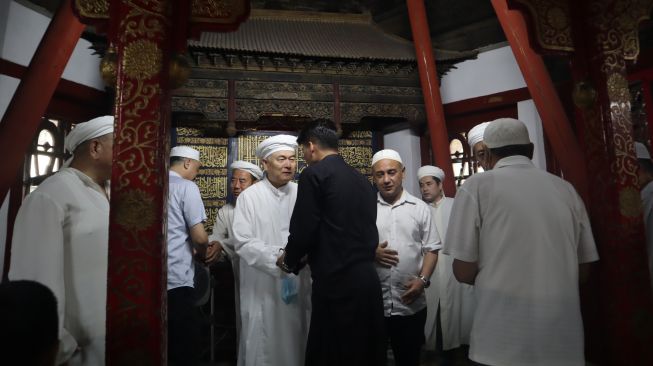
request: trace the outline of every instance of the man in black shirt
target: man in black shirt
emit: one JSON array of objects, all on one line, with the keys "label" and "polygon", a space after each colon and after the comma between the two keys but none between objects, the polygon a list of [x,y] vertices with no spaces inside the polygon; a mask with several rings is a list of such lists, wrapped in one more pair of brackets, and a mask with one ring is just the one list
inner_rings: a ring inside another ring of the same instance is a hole
[{"label": "man in black shirt", "polygon": [[304,169],[299,179],[298,195],[290,224],[290,233],[285,251],[276,263],[285,271],[298,273],[307,257],[312,274],[312,314],[306,352],[306,365],[384,365],[386,348],[382,296],[379,279],[374,265],[375,251],[378,244],[378,234],[376,226],[376,194],[368,180],[355,169],[348,165],[338,153],[338,137],[333,124],[327,120],[316,120],[304,126],[296,141],[301,144],[308,167]]}]

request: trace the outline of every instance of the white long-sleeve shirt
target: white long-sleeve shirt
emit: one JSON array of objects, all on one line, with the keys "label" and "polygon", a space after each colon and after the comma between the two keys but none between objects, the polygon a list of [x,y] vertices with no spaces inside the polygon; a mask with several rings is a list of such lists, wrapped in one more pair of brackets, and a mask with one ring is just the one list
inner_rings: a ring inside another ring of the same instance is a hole
[{"label": "white long-sleeve shirt", "polygon": [[[85,174],[74,168],[63,168],[45,181],[25,199],[18,213],[14,228],[9,276],[10,280],[32,280],[42,283],[51,289],[56,297],[58,305],[60,346],[56,364],[68,361],[70,365],[105,365],[105,332],[107,281],[109,203],[105,191]],[[73,355],[78,346],[81,350]]]},{"label": "white long-sleeve shirt", "polygon": [[287,366],[303,366],[310,314],[310,297],[311,289],[310,274],[307,268],[301,271],[297,279],[298,291],[297,300],[289,304],[284,303],[281,296],[283,273],[276,265],[276,261],[287,242],[289,231],[289,225],[297,194],[297,185],[291,182],[277,189],[266,178],[242,192],[238,198],[234,215],[233,230],[236,241],[235,250],[240,259],[240,279],[242,328],[239,345],[238,366],[282,365]]}]

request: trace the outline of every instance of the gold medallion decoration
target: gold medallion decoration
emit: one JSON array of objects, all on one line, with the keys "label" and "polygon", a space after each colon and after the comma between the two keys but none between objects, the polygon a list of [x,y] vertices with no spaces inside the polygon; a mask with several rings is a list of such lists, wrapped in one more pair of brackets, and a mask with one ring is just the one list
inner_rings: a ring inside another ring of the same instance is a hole
[{"label": "gold medallion decoration", "polygon": [[614,73],[609,75],[607,80],[608,96],[612,102],[626,102],[630,101],[630,96],[628,86],[628,81],[619,73]]},{"label": "gold medallion decoration", "polygon": [[84,18],[93,19],[109,19],[109,0],[74,0],[74,6],[80,16]]},{"label": "gold medallion decoration", "polygon": [[532,20],[532,29],[540,49],[558,52],[570,52],[574,50],[574,46],[571,27],[571,18],[569,4],[567,0],[512,0],[512,2],[527,10]]},{"label": "gold medallion decoration", "polygon": [[163,54],[156,44],[148,40],[140,39],[125,46],[123,59],[125,70],[125,74],[130,78],[139,80],[148,79],[159,73],[161,71]]},{"label": "gold medallion decoration", "polygon": [[138,189],[124,191],[126,192],[117,197],[115,207],[117,212],[115,216],[117,223],[127,231],[134,232],[145,230],[155,222],[154,217],[154,198],[148,193]]}]

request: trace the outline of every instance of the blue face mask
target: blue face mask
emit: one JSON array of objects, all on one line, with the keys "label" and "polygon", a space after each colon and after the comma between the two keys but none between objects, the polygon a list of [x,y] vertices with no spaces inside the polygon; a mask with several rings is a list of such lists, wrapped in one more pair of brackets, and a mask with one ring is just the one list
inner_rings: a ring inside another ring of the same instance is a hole
[{"label": "blue face mask", "polygon": [[281,298],[285,304],[290,304],[296,301],[298,292],[297,289],[297,277],[293,275],[283,276],[282,281]]}]

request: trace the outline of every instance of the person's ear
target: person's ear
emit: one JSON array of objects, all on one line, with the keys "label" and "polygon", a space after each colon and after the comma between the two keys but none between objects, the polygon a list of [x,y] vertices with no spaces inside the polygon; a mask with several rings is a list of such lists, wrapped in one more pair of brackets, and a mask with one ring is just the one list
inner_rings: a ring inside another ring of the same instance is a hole
[{"label": "person's ear", "polygon": [[102,151],[102,147],[100,141],[96,139],[94,139],[90,141],[89,146],[89,151],[90,155],[93,159],[97,159]]},{"label": "person's ear", "polygon": [[183,162],[183,165],[186,170],[190,169],[191,167],[191,159],[185,158]]}]

